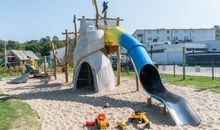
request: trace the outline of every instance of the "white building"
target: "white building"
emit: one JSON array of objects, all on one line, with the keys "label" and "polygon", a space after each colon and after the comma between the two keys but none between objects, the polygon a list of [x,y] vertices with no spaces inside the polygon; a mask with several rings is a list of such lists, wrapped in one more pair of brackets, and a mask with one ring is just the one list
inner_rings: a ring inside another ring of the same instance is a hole
[{"label": "white building", "polygon": [[163,42],[178,43],[193,42],[208,41],[215,40],[216,38],[216,33],[214,28],[211,28],[207,29],[140,29],[136,30],[132,35],[147,47],[149,47],[149,43],[156,42]]},{"label": "white building", "polygon": [[[172,63],[178,64],[182,64],[183,54],[183,47],[185,47],[185,53],[188,54],[204,54],[209,55],[209,58],[205,59],[207,60],[202,60],[209,62],[211,58],[212,60],[213,58],[217,59],[214,57],[219,57],[220,43],[220,41],[218,40],[215,40],[211,41],[207,41],[193,42],[189,42],[177,44],[166,44],[155,46],[153,46],[152,50],[152,54],[150,48],[148,48],[149,55],[153,54],[151,55],[153,61],[158,63],[159,64],[174,64]],[[202,57],[197,57],[196,61],[203,58],[204,59],[202,55],[200,56]],[[213,56],[214,55],[216,56]]]},{"label": "white building", "polygon": [[[197,43],[198,44],[192,43],[184,43],[180,44],[169,44],[171,45],[166,44],[157,46],[154,46],[152,52],[153,52],[151,57],[153,61],[158,63],[159,64],[182,64],[183,54],[183,47],[185,47],[185,53],[191,53],[206,52],[208,49],[207,44]],[[150,52],[150,50],[147,51]],[[151,55],[151,54],[152,53],[148,54]]]}]

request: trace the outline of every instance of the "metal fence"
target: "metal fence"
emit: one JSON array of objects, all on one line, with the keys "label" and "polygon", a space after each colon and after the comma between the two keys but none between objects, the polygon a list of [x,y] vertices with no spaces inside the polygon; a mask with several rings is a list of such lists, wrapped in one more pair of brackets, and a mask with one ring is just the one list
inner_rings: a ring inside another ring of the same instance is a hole
[{"label": "metal fence", "polygon": [[208,62],[204,63],[198,62],[200,63],[195,63],[194,61],[194,65],[188,64],[187,63],[184,68],[184,65],[177,65],[174,63],[171,65],[159,65],[158,71],[159,69],[160,74],[172,74],[173,76],[180,75],[184,77],[182,78],[189,76],[200,76],[209,78],[214,80],[215,79],[220,79],[220,66],[217,64]]}]

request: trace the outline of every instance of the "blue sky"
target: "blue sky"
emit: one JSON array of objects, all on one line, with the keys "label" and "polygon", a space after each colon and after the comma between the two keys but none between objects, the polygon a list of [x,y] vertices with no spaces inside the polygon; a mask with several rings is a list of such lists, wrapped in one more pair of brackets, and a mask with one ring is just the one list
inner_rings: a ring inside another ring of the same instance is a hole
[{"label": "blue sky", "polygon": [[[1,0],[0,5],[0,39],[9,40],[9,39],[23,42],[24,41],[35,39],[38,40],[43,37],[47,36],[51,36],[57,35],[61,39],[65,39],[61,34],[65,29],[65,28],[72,32],[73,28],[72,18],[75,13],[78,17],[82,17],[83,15],[87,17],[94,18],[95,12],[93,5],[91,4],[91,0]],[[109,17],[115,17],[119,16],[125,20],[121,25],[128,33],[133,33],[136,29],[159,28],[211,28],[214,24],[220,25],[220,0],[109,0]],[[100,3],[101,8],[102,0],[96,0]]]}]

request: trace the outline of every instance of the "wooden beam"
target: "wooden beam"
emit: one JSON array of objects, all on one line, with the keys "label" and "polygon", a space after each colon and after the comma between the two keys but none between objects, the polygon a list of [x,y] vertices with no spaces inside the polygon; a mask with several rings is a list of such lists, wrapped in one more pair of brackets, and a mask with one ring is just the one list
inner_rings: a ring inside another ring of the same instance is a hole
[{"label": "wooden beam", "polygon": [[[120,21],[124,21],[124,19],[120,19],[119,17],[115,18],[109,18],[107,17],[104,19],[109,20],[115,21],[119,20]],[[97,19],[86,18],[86,21],[95,21]],[[97,20],[103,20],[104,18],[105,17],[101,17]],[[80,21],[83,19],[81,18],[77,19]],[[119,19],[118,20],[118,18],[119,18]]]}]

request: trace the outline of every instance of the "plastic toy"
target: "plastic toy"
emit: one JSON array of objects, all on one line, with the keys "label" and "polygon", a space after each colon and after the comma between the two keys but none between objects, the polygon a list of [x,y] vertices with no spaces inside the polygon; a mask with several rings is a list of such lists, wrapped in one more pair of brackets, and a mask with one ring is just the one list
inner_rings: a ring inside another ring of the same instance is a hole
[{"label": "plastic toy", "polygon": [[135,124],[144,123],[146,128],[150,128],[150,123],[147,117],[144,112],[137,111],[133,113],[132,112],[130,119],[129,117],[129,121],[135,123]]},{"label": "plastic toy", "polygon": [[90,121],[86,122],[86,126],[95,126],[95,122],[88,122]]},{"label": "plastic toy", "polygon": [[118,121],[120,122],[116,122],[118,128],[119,128],[123,130],[124,130],[128,127],[127,126],[124,122]]},{"label": "plastic toy", "polygon": [[106,118],[105,114],[103,113],[99,113],[96,119],[95,120],[96,124],[99,130],[100,129],[107,129],[109,127],[109,123],[107,119]]}]

